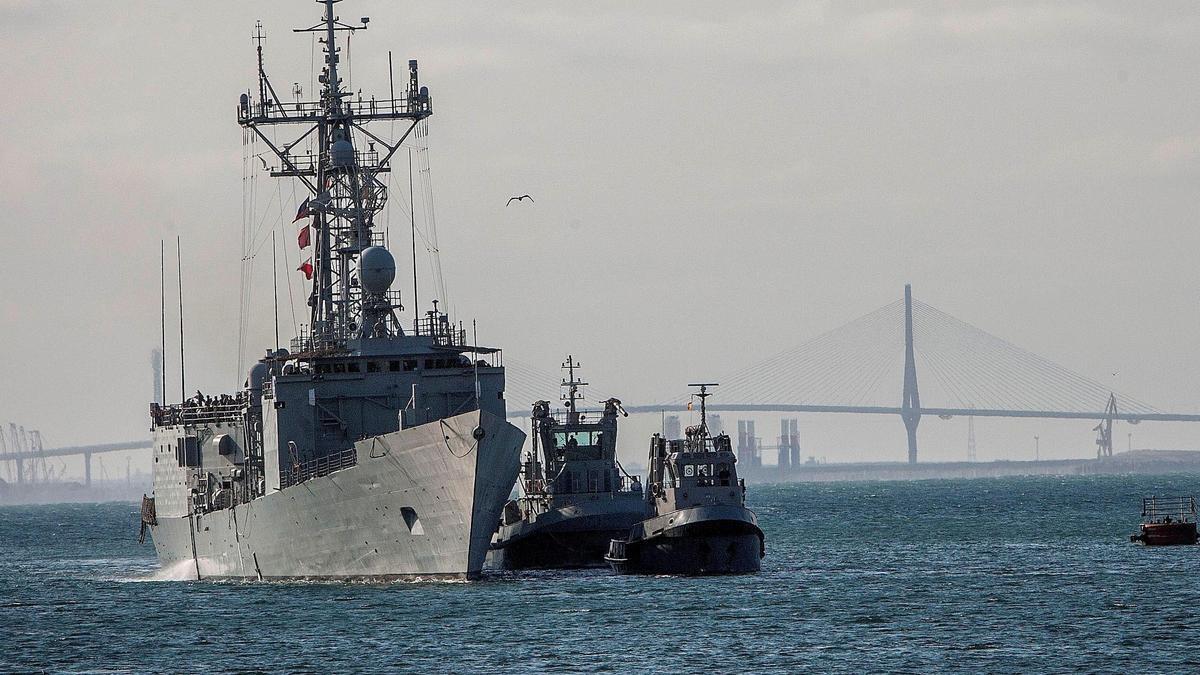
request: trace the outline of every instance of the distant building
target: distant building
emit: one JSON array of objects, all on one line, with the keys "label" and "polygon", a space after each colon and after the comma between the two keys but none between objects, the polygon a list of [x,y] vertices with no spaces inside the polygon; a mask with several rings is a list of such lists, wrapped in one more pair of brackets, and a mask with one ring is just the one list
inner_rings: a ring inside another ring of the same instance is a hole
[{"label": "distant building", "polygon": [[664,437],[668,439],[678,439],[682,437],[680,419],[678,415],[669,415],[665,417],[664,424]]},{"label": "distant building", "polygon": [[760,443],[756,435],[755,424],[754,420],[738,420],[737,457],[738,462],[747,467],[761,467]]},{"label": "distant building", "polygon": [[710,414],[708,417],[708,424],[710,435],[715,436],[719,435],[724,432],[723,422],[719,414]]}]

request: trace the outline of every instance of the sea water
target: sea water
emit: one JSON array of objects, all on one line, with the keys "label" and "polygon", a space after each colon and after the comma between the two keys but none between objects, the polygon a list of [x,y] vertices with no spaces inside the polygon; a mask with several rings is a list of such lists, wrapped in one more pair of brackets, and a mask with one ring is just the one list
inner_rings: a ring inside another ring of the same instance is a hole
[{"label": "sea water", "polygon": [[133,504],[0,507],[0,671],[111,672],[285,671],[642,673],[735,672],[1185,672],[1200,669],[1200,547],[1147,548],[1128,542],[1138,526],[1141,496],[1200,493],[1200,476],[1164,476],[1043,477],[936,481],[751,485],[748,498],[766,534],[766,557],[759,575],[698,578],[616,576],[607,569],[494,575],[481,582],[392,584],[195,582],[186,568],[159,570],[151,544],[137,544],[138,508]]}]

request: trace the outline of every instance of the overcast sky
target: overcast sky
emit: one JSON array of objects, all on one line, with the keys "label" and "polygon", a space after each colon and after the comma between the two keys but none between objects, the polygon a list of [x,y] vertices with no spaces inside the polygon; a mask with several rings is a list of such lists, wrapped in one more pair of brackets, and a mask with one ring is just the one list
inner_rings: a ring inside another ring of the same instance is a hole
[{"label": "overcast sky", "polygon": [[[696,378],[720,378],[899,298],[905,281],[927,303],[1165,410],[1200,410],[1197,227],[1200,175],[1200,7],[1192,3],[775,3],[683,2],[409,3],[351,0],[338,6],[344,19],[371,16],[370,30],[353,38],[351,88],[386,95],[388,49],[401,71],[415,57],[435,101],[429,142],[443,267],[456,318],[479,320],[480,340],[551,374],[568,350],[583,358],[597,387],[638,404],[676,394]],[[189,388],[215,392],[236,386],[243,189],[241,131],[234,120],[237,96],[254,84],[253,24],[267,25],[267,67],[279,90],[310,89],[311,40],[289,30],[318,22],[320,8],[303,0],[203,3],[0,0],[0,34],[8,61],[1,115],[0,343],[5,351],[0,417],[42,430],[51,445],[145,437],[150,390],[149,351],[159,343],[158,242],[183,235]],[[807,451],[833,459],[904,458],[900,421],[809,417],[801,420]],[[989,421],[981,427],[980,458],[1003,456],[1038,432],[1049,455],[1084,456],[1092,452],[1090,424]],[[260,254],[246,359],[271,345],[269,259]],[[922,425],[925,458],[962,458],[966,422],[932,420]],[[1133,445],[1196,447],[1200,428],[1137,426]],[[259,181],[255,219],[295,209],[290,184],[279,207],[270,178]],[[621,454],[640,457],[653,420],[630,424]],[[296,266],[288,216],[279,230]],[[537,200],[505,208],[507,197],[524,192]],[[759,433],[772,437],[778,423],[764,417]],[[285,308],[284,338],[293,331]]]}]

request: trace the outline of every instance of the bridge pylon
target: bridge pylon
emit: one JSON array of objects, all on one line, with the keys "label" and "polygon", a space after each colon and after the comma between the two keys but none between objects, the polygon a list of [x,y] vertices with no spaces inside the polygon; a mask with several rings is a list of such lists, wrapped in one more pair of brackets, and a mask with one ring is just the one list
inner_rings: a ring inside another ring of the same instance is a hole
[{"label": "bridge pylon", "polygon": [[1099,433],[1096,441],[1097,449],[1097,459],[1104,459],[1113,457],[1113,435],[1112,428],[1118,414],[1117,403],[1115,393],[1111,393],[1105,410],[1105,416],[1093,430]]},{"label": "bridge pylon", "polygon": [[902,404],[900,413],[907,432],[908,452],[908,462],[914,465],[917,461],[917,430],[921,417],[921,409],[915,364],[913,333],[913,318],[911,284],[905,284],[905,359]]}]

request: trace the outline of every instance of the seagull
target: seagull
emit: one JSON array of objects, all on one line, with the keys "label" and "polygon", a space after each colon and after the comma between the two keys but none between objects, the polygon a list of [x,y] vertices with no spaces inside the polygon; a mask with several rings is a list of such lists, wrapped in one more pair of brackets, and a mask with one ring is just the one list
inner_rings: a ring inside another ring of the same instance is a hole
[{"label": "seagull", "polygon": [[523,195],[510,197],[506,203],[506,208],[513,201],[522,201],[528,199],[532,202],[534,202],[533,198],[528,193]]}]

